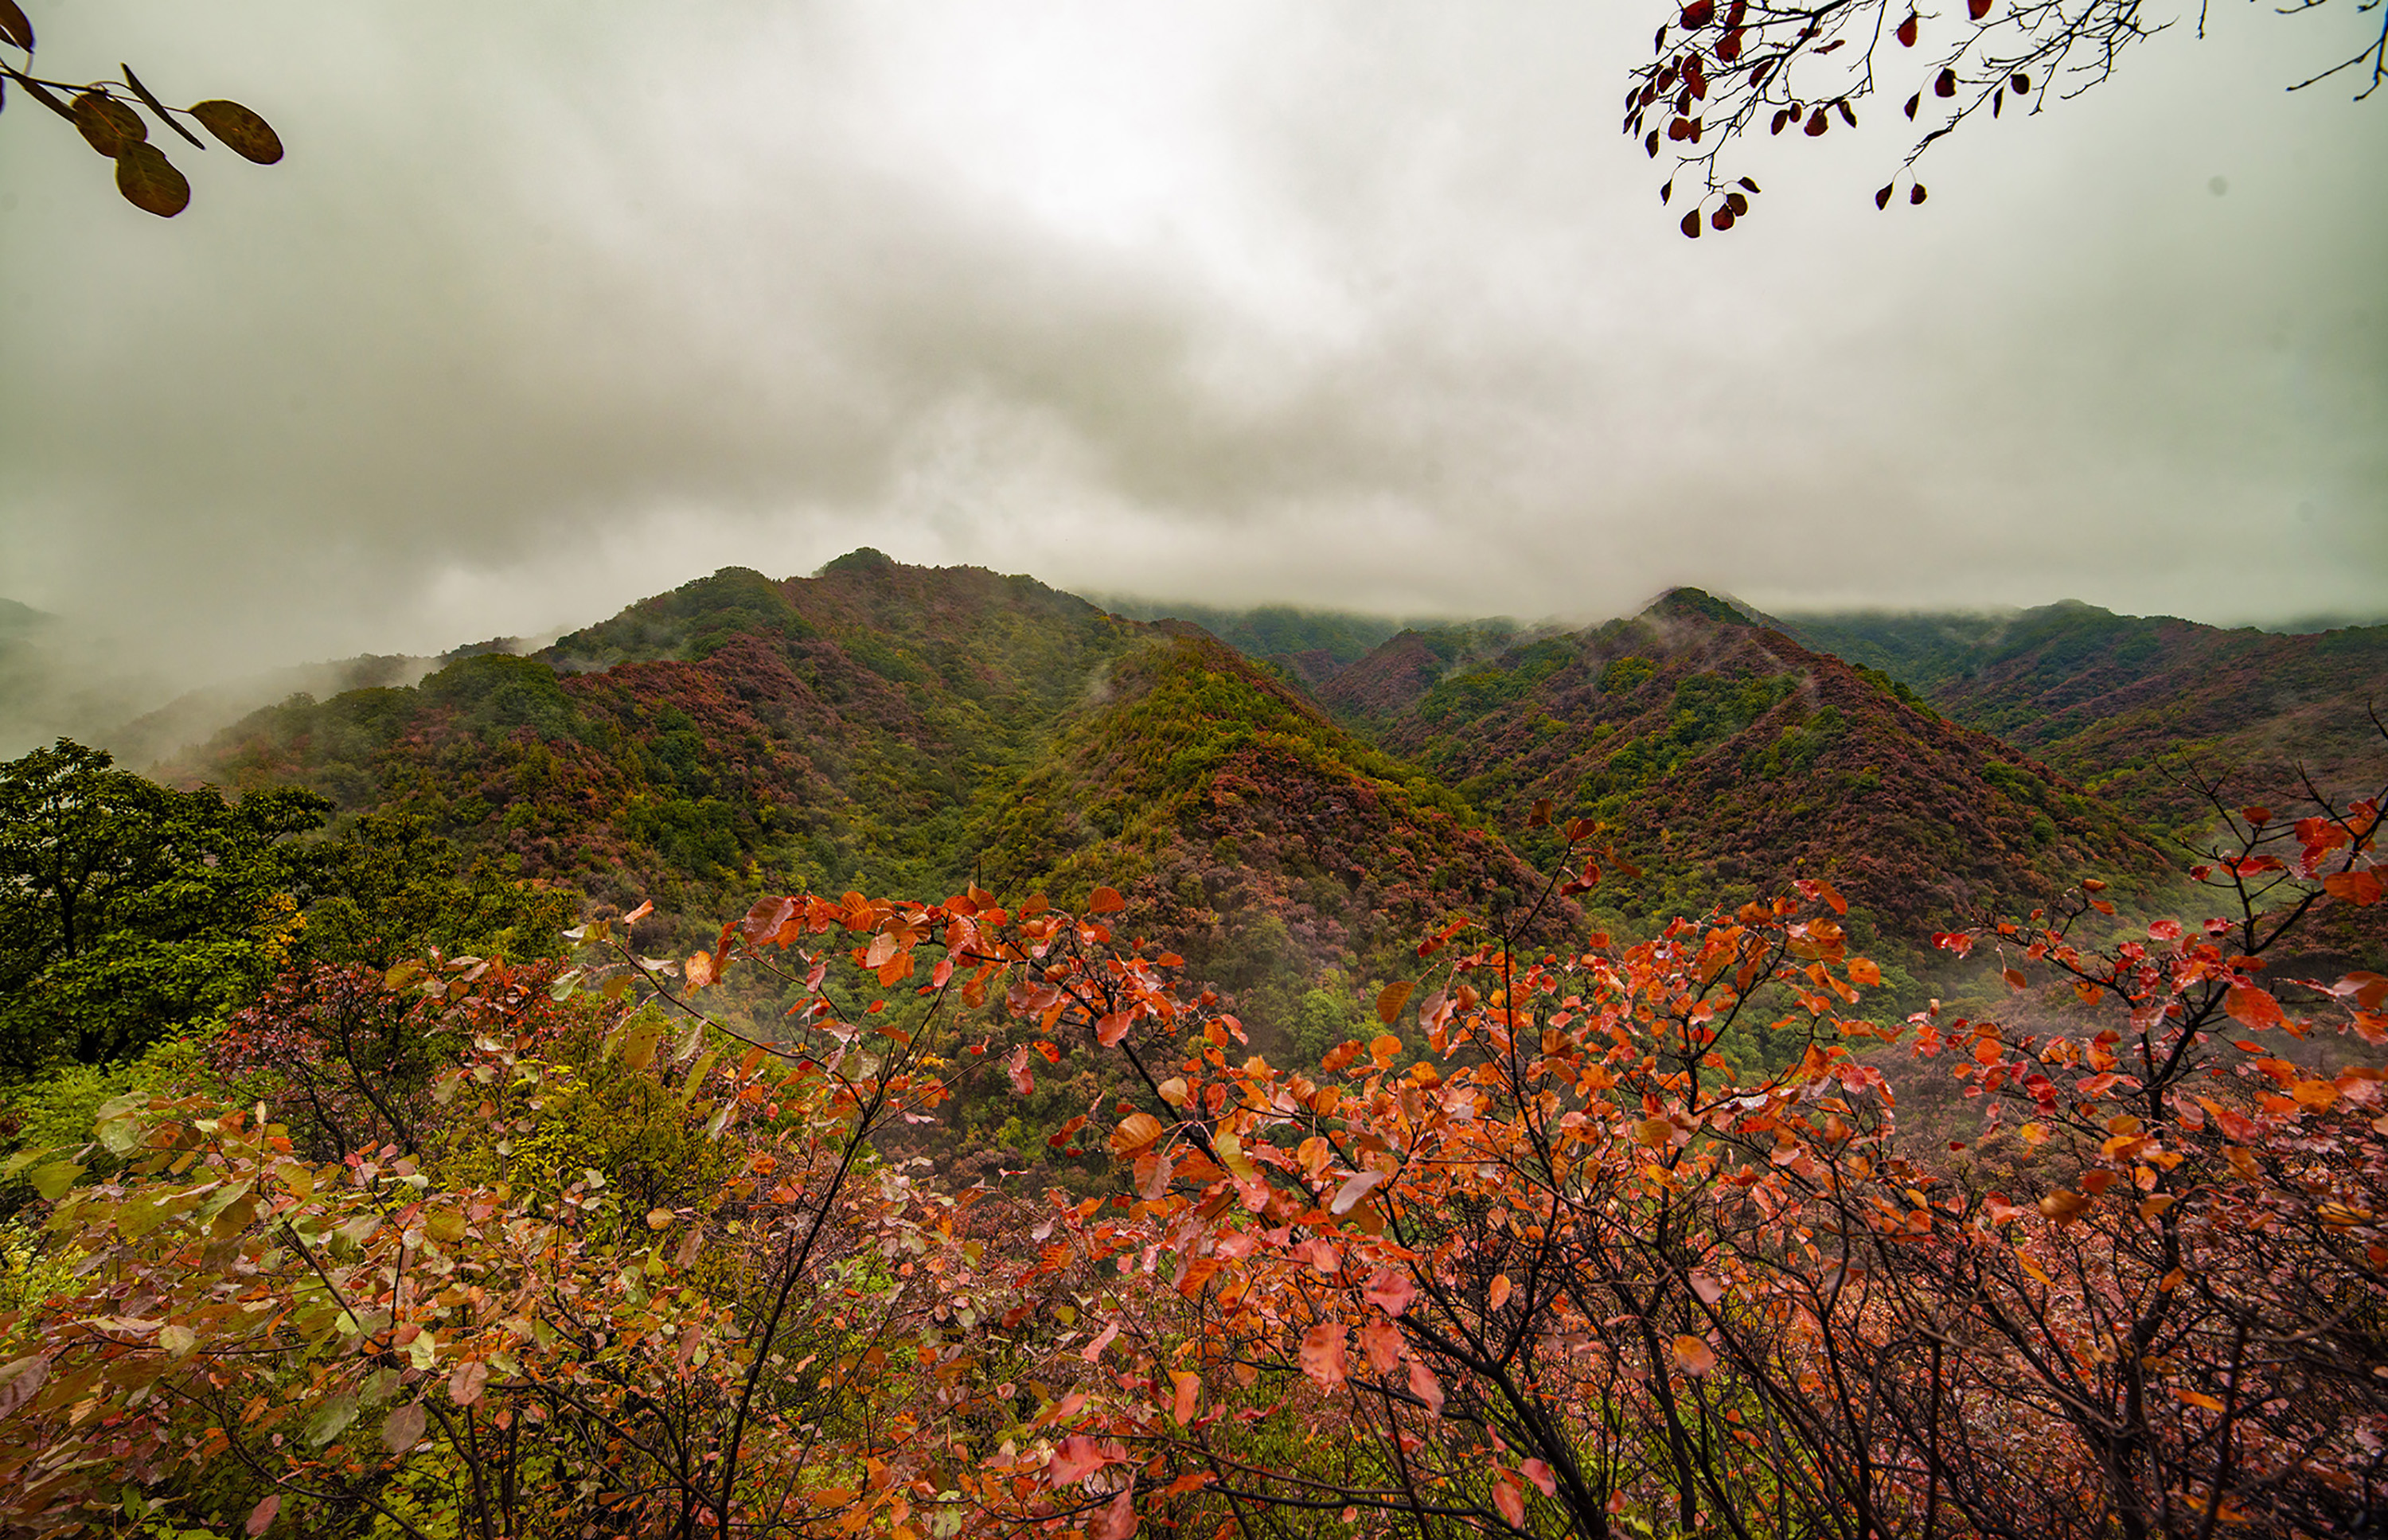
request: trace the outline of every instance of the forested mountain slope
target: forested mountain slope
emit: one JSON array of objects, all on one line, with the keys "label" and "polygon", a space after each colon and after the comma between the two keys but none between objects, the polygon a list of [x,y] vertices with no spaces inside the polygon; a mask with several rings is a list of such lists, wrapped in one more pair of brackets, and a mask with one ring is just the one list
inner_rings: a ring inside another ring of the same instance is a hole
[{"label": "forested mountain slope", "polygon": [[1105,664],[1159,634],[1031,581],[969,569],[919,569],[858,551],[811,577],[776,582],[733,568],[639,604],[532,657],[483,656],[458,662],[413,688],[350,691],[319,702],[300,698],[248,717],[174,769],[178,779],[311,786],[349,811],[404,803],[459,839],[516,855],[526,875],[570,882],[599,901],[680,908],[691,884],[711,908],[759,888],[929,890],[969,875],[968,809],[1022,770],[1064,711],[1083,701]]},{"label": "forested mountain slope", "polygon": [[1288,685],[1192,625],[1126,621],[1022,576],[906,566],[860,551],[810,577],[776,582],[731,568],[563,637],[542,655],[467,658],[407,688],[367,689],[257,712],[176,770],[184,781],[311,787],[350,812],[403,806],[464,844],[513,856],[524,876],[562,883],[624,910],[647,898],[697,931],[764,890],[869,889],[941,896],[973,879],[1010,896],[1043,889],[1075,903],[1098,882],[1133,894],[1141,928],[1182,951],[1204,976],[1286,1009],[1328,968],[1361,978],[1443,912],[1504,910],[1534,886],[1535,875],[1438,781],[1353,737]]},{"label": "forested mountain slope", "polygon": [[2203,826],[2213,811],[2178,771],[2237,772],[2247,795],[2265,786],[2293,785],[2300,764],[2330,788],[2348,790],[2378,749],[2369,706],[2388,701],[2388,626],[2353,627],[2305,636],[2220,628],[2169,617],[2132,617],[2070,601],[2007,615],[1860,613],[1785,616],[1776,624],[1807,645],[1880,669],[1922,693],[1952,719],[1988,730],[2038,755],[2133,814],[2186,833]]},{"label": "forested mountain slope", "polygon": [[2127,819],[2057,772],[1988,735],[1947,722],[1894,680],[1807,649],[1698,590],[1676,590],[1635,618],[1513,648],[1487,664],[1430,675],[1422,638],[1403,636],[1329,683],[1325,698],[1373,721],[1385,747],[1415,758],[1513,828],[1534,800],[1549,798],[1560,818],[1578,814],[1607,819],[1645,876],[1604,890],[1604,902],[1641,916],[1699,906],[1709,897],[1772,889],[1795,874],[1829,878],[1884,929],[1912,946],[1953,917],[1992,904],[2028,906],[2092,872],[2151,898],[2170,877],[2170,864]]},{"label": "forested mountain slope", "polygon": [[[1355,737],[1217,639],[1190,628],[1124,659],[1111,673],[1104,703],[1073,718],[985,827],[985,865],[1011,892],[1040,887],[1068,903],[1099,882],[1127,895],[1139,920],[1183,949],[1199,975],[1237,989],[1284,988],[1331,966],[1361,978],[1391,966],[1430,923],[1453,913],[1503,915],[1534,896],[1538,877],[1444,785]],[[1572,908],[1550,909],[1551,933]]]}]

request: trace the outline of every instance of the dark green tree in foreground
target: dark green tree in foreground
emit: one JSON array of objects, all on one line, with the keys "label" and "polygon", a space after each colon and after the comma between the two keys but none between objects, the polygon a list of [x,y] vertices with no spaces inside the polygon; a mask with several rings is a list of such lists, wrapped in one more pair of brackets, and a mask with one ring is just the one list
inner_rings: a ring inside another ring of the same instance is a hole
[{"label": "dark green tree in foreground", "polygon": [[139,1052],[181,1026],[219,1018],[257,992],[290,953],[320,854],[290,838],[320,827],[331,804],[310,791],[287,789],[260,789],[229,802],[211,788],[182,792],[116,767],[108,753],[64,741],[0,766],[0,1067],[23,1074],[62,1060],[95,1064]]}]

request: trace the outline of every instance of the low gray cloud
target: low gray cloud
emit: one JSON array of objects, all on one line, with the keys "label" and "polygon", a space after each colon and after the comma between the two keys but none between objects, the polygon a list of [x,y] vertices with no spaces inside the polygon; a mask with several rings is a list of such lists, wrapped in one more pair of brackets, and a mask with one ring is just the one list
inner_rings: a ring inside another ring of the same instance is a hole
[{"label": "low gray cloud", "polygon": [[191,154],[195,206],[171,223],[124,207],[73,136],[12,110],[0,131],[0,592],[117,631],[186,678],[357,651],[418,651],[580,622],[726,562],[794,572],[866,542],[909,561],[971,561],[1092,590],[1444,612],[1599,616],[1683,580],[1769,605],[2095,602],[2227,621],[2378,607],[2388,563],[2388,331],[2375,292],[2388,107],[2281,93],[2312,44],[2273,17],[2229,14],[2205,45],[2167,34],[2086,100],[1956,141],[1926,163],[1933,202],[1877,215],[1865,195],[1904,147],[1889,124],[1748,158],[1770,191],[1732,236],[1685,243],[1609,112],[1648,17],[1573,4],[1170,6],[1115,3],[720,5],[693,11],[551,3],[465,11],[252,0],[195,11],[71,0],[40,10],[45,64],[96,73],[124,56],[170,95],[234,95],[269,113],[293,151],[271,170]]}]

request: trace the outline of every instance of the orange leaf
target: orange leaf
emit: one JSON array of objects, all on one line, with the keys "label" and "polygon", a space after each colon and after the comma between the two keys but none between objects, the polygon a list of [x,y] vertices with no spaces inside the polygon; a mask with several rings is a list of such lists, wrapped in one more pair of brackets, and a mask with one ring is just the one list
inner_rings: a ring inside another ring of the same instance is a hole
[{"label": "orange leaf", "polygon": [[2366,906],[2379,902],[2382,896],[2382,885],[2378,877],[2369,869],[2330,874],[2324,879],[2325,890],[2331,896],[2358,906]]},{"label": "orange leaf", "polygon": [[1495,1482],[1492,1492],[1495,1505],[1508,1523],[1514,1527],[1523,1527],[1524,1510],[1521,1493],[1514,1482],[1505,1473]]},{"label": "orange leaf", "polygon": [[1174,1388],[1173,1417],[1182,1426],[1190,1424],[1199,1403],[1201,1385],[1200,1376],[1193,1370],[1172,1371],[1171,1378]]},{"label": "orange leaf", "polygon": [[1430,1415],[1439,1417],[1445,1398],[1439,1382],[1421,1358],[1413,1356],[1408,1371],[1408,1387],[1411,1394],[1426,1406]]},{"label": "orange leaf", "polygon": [[1097,887],[1089,898],[1089,912],[1095,915],[1101,915],[1121,912],[1126,908],[1125,902],[1118,892],[1108,887]]},{"label": "orange leaf", "polygon": [[2226,994],[2225,1006],[2229,1016],[2253,1030],[2261,1030],[2281,1025],[2283,1016],[2278,1002],[2267,991],[2247,985],[2232,985]]},{"label": "orange leaf", "polygon": [[2042,1215],[2061,1224],[2069,1223],[2090,1206],[2090,1200],[2082,1194],[2066,1189],[2060,1189],[2042,1197],[2038,1205]]},{"label": "orange leaf", "polygon": [[1376,1010],[1381,1023],[1390,1025],[1397,1018],[1415,988],[1413,981],[1402,980],[1387,985],[1377,997]]},{"label": "orange leaf", "polygon": [[1487,1291],[1487,1307],[1491,1310],[1499,1310],[1506,1304],[1512,1294],[1512,1286],[1506,1273],[1494,1275]]},{"label": "orange leaf", "polygon": [[1384,1311],[1389,1317],[1399,1318],[1415,1298],[1415,1284],[1407,1272],[1388,1267],[1380,1269],[1372,1277],[1365,1289],[1365,1299]]},{"label": "orange leaf", "polygon": [[1313,1326],[1304,1335],[1300,1350],[1301,1365],[1304,1373],[1323,1389],[1331,1390],[1342,1384],[1348,1377],[1346,1356],[1346,1329],[1341,1322],[1325,1321]]},{"label": "orange leaf", "polygon": [[1055,1451],[1046,1471],[1048,1481],[1056,1487],[1076,1484],[1109,1462],[1107,1458],[1094,1439],[1084,1434],[1073,1434],[1063,1440]]},{"label": "orange leaf", "polygon": [[1146,1148],[1163,1136],[1166,1130],[1159,1119],[1150,1113],[1139,1111],[1124,1119],[1118,1126],[1111,1142],[1111,1148],[1115,1155],[1127,1155]]},{"label": "orange leaf", "polygon": [[1717,1368],[1717,1357],[1707,1343],[1697,1336],[1677,1335],[1671,1344],[1673,1356],[1685,1372],[1696,1377],[1704,1376]]},{"label": "orange leaf", "polygon": [[1137,1532],[1138,1521],[1133,1508],[1133,1484],[1122,1490],[1112,1501],[1105,1507],[1089,1531],[1090,1540],[1127,1540]]}]

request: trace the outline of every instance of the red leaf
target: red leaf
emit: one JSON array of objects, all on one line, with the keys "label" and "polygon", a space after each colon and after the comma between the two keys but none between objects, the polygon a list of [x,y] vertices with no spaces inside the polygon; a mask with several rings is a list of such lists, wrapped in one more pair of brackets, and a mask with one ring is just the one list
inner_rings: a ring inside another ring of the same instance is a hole
[{"label": "red leaf", "polygon": [[1524,1512],[1521,1492],[1505,1472],[1494,1483],[1492,1494],[1496,1506],[1508,1523],[1514,1527],[1523,1527]]},{"label": "red leaf", "polygon": [[2330,874],[2324,879],[2324,888],[2331,896],[2357,906],[2366,906],[2380,902],[2383,892],[2382,886],[2375,872],[2368,869]]},{"label": "red leaf", "polygon": [[1380,1269],[1372,1277],[1366,1287],[1365,1296],[1368,1302],[1377,1306],[1390,1317],[1398,1319],[1414,1300],[1416,1292],[1414,1281],[1406,1271],[1388,1267]]},{"label": "red leaf", "polygon": [[1095,1439],[1084,1434],[1073,1434],[1065,1438],[1055,1451],[1047,1468],[1048,1480],[1057,1487],[1077,1484],[1110,1461]]},{"label": "red leaf", "polygon": [[1016,1093],[1025,1096],[1035,1092],[1035,1081],[1029,1062],[1030,1050],[1025,1044],[1014,1051],[1006,1065],[1010,1083]]},{"label": "red leaf", "polygon": [[1128,1540],[1137,1531],[1138,1521],[1133,1508],[1134,1488],[1130,1486],[1123,1489],[1103,1510],[1090,1530],[1090,1540]]},{"label": "red leaf", "polygon": [[1346,1329],[1341,1322],[1325,1321],[1314,1326],[1305,1333],[1300,1350],[1301,1365],[1304,1373],[1323,1389],[1333,1390],[1344,1382],[1348,1376],[1346,1354]]},{"label": "red leaf", "polygon": [[1887,184],[1878,191],[1874,197],[1874,202],[1878,209],[1885,209],[1893,194],[1893,186]]},{"label": "red leaf", "polygon": [[1902,47],[1912,47],[1917,40],[1919,20],[1915,14],[1912,13],[1896,30],[1895,36]]},{"label": "red leaf", "polygon": [[2268,992],[2252,986],[2234,985],[2226,992],[2225,1006],[2229,1015],[2251,1029],[2262,1030],[2280,1026],[2284,1018],[2278,1001]]},{"label": "red leaf", "polygon": [[1969,0],[1968,7],[1970,19],[1977,22],[1983,19],[1988,13],[1991,8],[1992,0]]},{"label": "red leaf", "polygon": [[1439,1417],[1444,1402],[1444,1394],[1436,1378],[1421,1358],[1412,1357],[1408,1372],[1408,1387],[1411,1394],[1426,1406],[1430,1415]]},{"label": "red leaf", "polygon": [[[1953,69],[1944,68],[1935,82],[1934,88],[1936,95],[1944,98],[1951,97],[1955,95],[1958,82]],[[1974,0],[1977,6],[1982,0]]]},{"label": "red leaf", "polygon": [[262,1536],[273,1523],[281,1505],[281,1495],[277,1493],[268,1496],[254,1508],[248,1516],[245,1525],[245,1533],[251,1537]]},{"label": "red leaf", "polygon": [[1684,235],[1690,238],[1698,238],[1701,233],[1701,214],[1696,208],[1685,215],[1682,222],[1681,227]]},{"label": "red leaf", "polygon": [[1911,189],[1910,201],[1912,205],[1920,205],[1925,201],[1927,196],[1924,186],[1919,183],[1912,185]]},{"label": "red leaf", "polygon": [[1692,0],[1691,4],[1684,6],[1681,13],[1681,26],[1687,31],[1694,31],[1706,26],[1713,20],[1715,13],[1714,0]]},{"label": "red leaf", "polygon": [[1401,1359],[1404,1343],[1400,1329],[1389,1320],[1378,1319],[1364,1322],[1357,1330],[1357,1339],[1371,1367],[1379,1374],[1389,1373]]},{"label": "red leaf", "polygon": [[1556,1497],[1556,1483],[1554,1472],[1545,1461],[1537,1458],[1526,1460],[1521,1466],[1520,1472],[1546,1497]]},{"label": "red leaf", "polygon": [[1829,119],[1824,107],[1819,107],[1812,110],[1806,122],[1805,132],[1808,136],[1822,136],[1829,130]]},{"label": "red leaf", "polygon": [[1172,1371],[1171,1377],[1174,1388],[1173,1417],[1181,1426],[1190,1424],[1199,1403],[1201,1385],[1200,1376],[1193,1370]]}]

